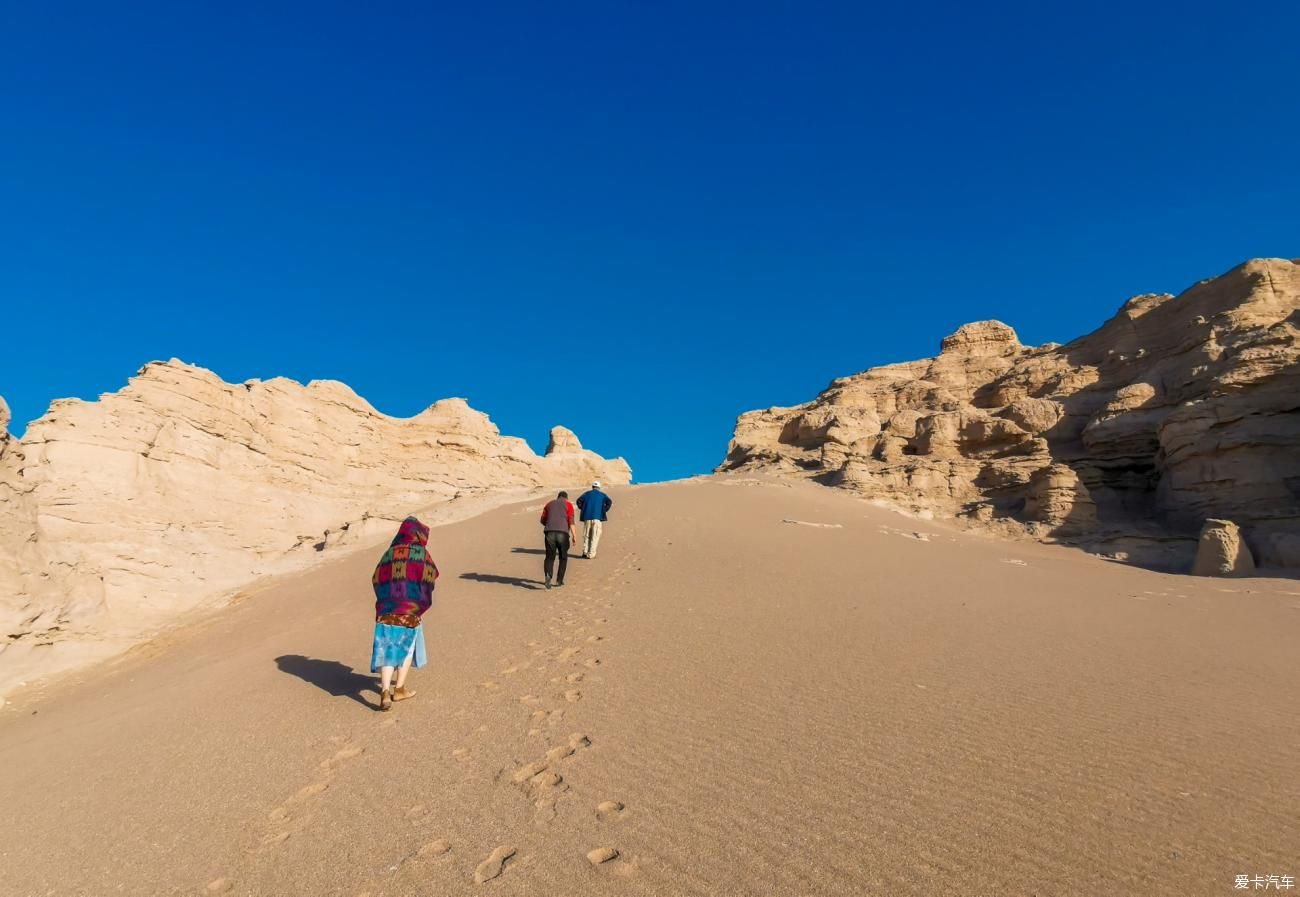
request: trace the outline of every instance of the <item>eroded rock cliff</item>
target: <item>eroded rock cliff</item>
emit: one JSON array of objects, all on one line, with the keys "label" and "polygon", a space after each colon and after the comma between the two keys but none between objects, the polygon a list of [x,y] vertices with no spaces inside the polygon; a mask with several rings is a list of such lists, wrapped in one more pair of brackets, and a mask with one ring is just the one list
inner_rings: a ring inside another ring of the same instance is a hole
[{"label": "eroded rock cliff", "polygon": [[757,468],[816,479],[916,511],[959,517],[1013,534],[1074,541],[1158,566],[1187,569],[1203,521],[1219,517],[1236,522],[1260,566],[1300,568],[1300,263],[1260,258],[1180,294],[1136,296],[1097,331],[1066,345],[1022,346],[1011,328],[995,320],[967,324],[943,341],[936,358],[875,368],[838,380],[807,405],[750,412],[740,417],[722,469]]},{"label": "eroded rock cliff", "polygon": [[304,386],[282,378],[229,385],[207,370],[174,361],[147,365],[124,389],[91,402],[60,400],[18,440],[7,433],[8,410],[0,400],[0,635],[0,695],[18,678],[56,671],[121,649],[191,609],[259,576],[310,564],[327,546],[372,541],[408,512],[447,502],[554,486],[579,487],[596,477],[614,484],[630,482],[631,470],[621,458],[610,462],[583,448],[570,430],[555,428],[549,453],[538,457],[521,438],[503,437],[488,418],[459,399],[443,399],[409,420],[383,416],[341,382],[319,381]]}]

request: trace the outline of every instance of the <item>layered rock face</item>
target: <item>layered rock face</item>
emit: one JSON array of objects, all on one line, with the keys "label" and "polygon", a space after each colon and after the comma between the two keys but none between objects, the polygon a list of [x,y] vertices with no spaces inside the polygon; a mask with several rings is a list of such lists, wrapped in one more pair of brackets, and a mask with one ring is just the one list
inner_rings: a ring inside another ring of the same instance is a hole
[{"label": "layered rock face", "polygon": [[750,412],[739,418],[723,469],[757,468],[810,477],[917,511],[960,517],[1031,537],[1072,539],[1152,564],[1187,569],[1199,529],[1208,517],[1235,521],[1260,566],[1300,568],[1300,263],[1262,258],[1195,286],[1178,296],[1144,295],[1131,299],[1100,329],[1067,345],[1022,346],[1011,328],[995,320],[968,324],[944,340],[936,358],[881,367],[835,381],[807,405]]},{"label": "layered rock face", "polygon": [[385,417],[340,382],[300,384],[283,379],[228,385],[206,370],[173,361],[148,365],[122,390],[93,402],[60,400],[17,441],[7,433],[8,411],[0,400],[0,628],[0,694],[14,678],[73,664],[99,646],[105,654],[157,629],[181,612],[265,574],[306,565],[335,543],[373,541],[408,513],[447,501],[556,486],[578,487],[596,477],[617,484],[630,482],[631,470],[622,459],[607,461],[582,447],[572,432],[557,426],[547,456],[537,456],[522,439],[502,436],[488,418],[459,399],[443,399],[409,420]]}]

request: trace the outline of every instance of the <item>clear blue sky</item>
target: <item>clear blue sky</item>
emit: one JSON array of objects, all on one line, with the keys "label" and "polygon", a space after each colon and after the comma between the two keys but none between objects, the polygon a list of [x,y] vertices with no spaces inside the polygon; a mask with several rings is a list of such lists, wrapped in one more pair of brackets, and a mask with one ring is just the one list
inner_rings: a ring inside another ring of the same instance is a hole
[{"label": "clear blue sky", "polygon": [[54,398],[116,390],[147,360],[179,356],[234,381],[275,376],[343,379],[385,413],[410,416],[441,396],[465,396],[506,431],[543,448],[550,424],[564,422],[600,453],[627,455],[641,481],[699,473],[719,463],[739,411],[809,399],[833,377],[936,352],[939,339],[969,319],[1002,318],[1028,342],[1063,341],[1099,326],[1131,293],[1178,290],[1254,256],[1300,256],[1300,5],[1289,2],[1233,4],[600,3],[9,3],[0,12],[0,381],[19,430]]}]

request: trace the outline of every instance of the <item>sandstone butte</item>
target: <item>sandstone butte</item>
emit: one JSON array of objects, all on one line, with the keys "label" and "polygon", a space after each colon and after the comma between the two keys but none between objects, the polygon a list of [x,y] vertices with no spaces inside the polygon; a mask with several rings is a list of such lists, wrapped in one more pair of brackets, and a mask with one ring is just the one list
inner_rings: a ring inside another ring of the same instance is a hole
[{"label": "sandstone butte", "polygon": [[556,426],[545,456],[538,456],[520,438],[504,437],[488,418],[459,399],[444,399],[409,420],[384,416],[342,383],[318,380],[305,386],[283,378],[229,385],[209,371],[174,360],[148,364],[121,390],[94,401],[59,400],[18,439],[8,434],[9,408],[0,400],[0,652],[0,696],[23,680],[62,672],[114,654],[151,637],[188,610],[219,604],[255,578],[308,566],[327,549],[370,548],[406,514],[420,510],[435,522],[546,487],[579,487],[596,477],[614,485],[631,482],[631,468],[621,459],[608,461],[582,447],[574,433]]},{"label": "sandstone butte", "polygon": [[[1203,526],[1209,539],[1237,538],[1223,523],[1235,524],[1250,551],[1231,565],[1205,559],[1202,567],[1249,573],[1251,556],[1261,568],[1300,568],[1300,263],[1259,258],[1174,295],[1136,295],[1099,329],[1066,345],[1023,346],[1012,328],[995,320],[967,324],[943,340],[935,358],[877,367],[834,381],[810,403],[742,414],[721,470],[760,470],[787,477],[808,478],[916,513],[957,518],[1005,535],[1071,542],[1097,552],[1166,570],[1189,571]],[[1204,557],[1224,557],[1227,548],[1205,545]]]}]

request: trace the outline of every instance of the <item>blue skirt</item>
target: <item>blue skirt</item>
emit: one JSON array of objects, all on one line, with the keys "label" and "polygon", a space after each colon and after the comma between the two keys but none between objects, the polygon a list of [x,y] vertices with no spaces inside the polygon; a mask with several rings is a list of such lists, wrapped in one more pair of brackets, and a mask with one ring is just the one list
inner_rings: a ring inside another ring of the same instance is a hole
[{"label": "blue skirt", "polygon": [[422,625],[412,628],[394,625],[376,623],[373,643],[371,667],[372,672],[379,672],[382,666],[400,667],[409,658],[413,658],[413,667],[420,668],[427,664],[427,658]]}]

